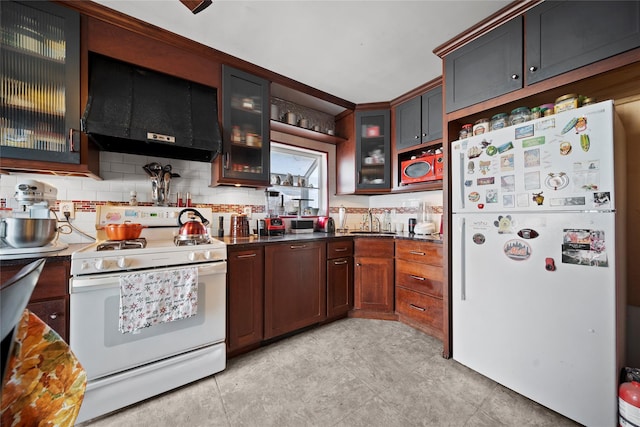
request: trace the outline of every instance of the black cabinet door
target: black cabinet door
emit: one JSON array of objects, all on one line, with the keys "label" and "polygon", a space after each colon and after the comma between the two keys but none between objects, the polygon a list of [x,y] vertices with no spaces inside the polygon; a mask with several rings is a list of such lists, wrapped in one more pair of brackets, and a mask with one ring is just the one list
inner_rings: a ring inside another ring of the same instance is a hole
[{"label": "black cabinet door", "polygon": [[445,71],[446,112],[448,113],[519,89],[523,86],[522,70],[524,61],[522,57],[523,45],[522,17],[516,17],[447,55],[444,59]]},{"label": "black cabinet door", "polygon": [[398,150],[421,144],[421,97],[416,97],[401,104],[396,107],[396,147]]},{"label": "black cabinet door", "polygon": [[270,104],[269,95],[269,81],[250,74],[227,66],[223,66],[223,148],[222,171],[223,178],[265,183],[269,183],[270,142],[269,109]]},{"label": "black cabinet door", "polygon": [[356,112],[356,165],[357,179],[356,190],[386,189],[390,188],[390,110],[385,110]]},{"label": "black cabinet door", "polygon": [[442,87],[440,86],[429,91],[421,96],[422,112],[422,125],[421,142],[424,143],[442,138],[443,120],[442,91]]},{"label": "black cabinet door", "polygon": [[3,119],[3,131],[0,140],[3,158],[8,158],[72,164],[80,164],[80,147],[70,136],[70,129],[80,129],[80,14],[74,10],[46,1],[28,1],[24,2],[0,1],[0,26],[2,30],[0,45],[3,85],[3,101],[0,107],[0,114]]},{"label": "black cabinet door", "polygon": [[640,46],[640,1],[546,1],[526,12],[525,16],[526,28],[526,62],[527,84],[531,84],[589,64]]}]

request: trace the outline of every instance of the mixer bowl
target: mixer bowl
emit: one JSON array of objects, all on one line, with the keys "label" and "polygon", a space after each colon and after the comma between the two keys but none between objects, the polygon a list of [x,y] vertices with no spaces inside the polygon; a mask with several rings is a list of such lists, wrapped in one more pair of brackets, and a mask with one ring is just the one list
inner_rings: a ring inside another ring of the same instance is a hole
[{"label": "mixer bowl", "polygon": [[0,238],[7,244],[15,248],[28,248],[45,246],[54,240],[57,230],[55,219],[12,218],[2,218],[0,224]]}]

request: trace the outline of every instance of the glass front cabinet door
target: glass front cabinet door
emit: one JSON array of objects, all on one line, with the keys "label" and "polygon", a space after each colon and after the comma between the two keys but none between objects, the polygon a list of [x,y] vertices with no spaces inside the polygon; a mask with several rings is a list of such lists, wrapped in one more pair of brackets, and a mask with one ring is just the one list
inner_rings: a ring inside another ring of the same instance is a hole
[{"label": "glass front cabinet door", "polygon": [[235,184],[260,186],[269,184],[270,135],[269,120],[269,81],[224,65],[223,70],[223,153],[220,160],[221,164],[218,180],[220,184]]},{"label": "glass front cabinet door", "polygon": [[80,164],[79,139],[72,137],[74,129],[79,129],[79,90],[80,20],[78,12],[44,1],[0,1],[0,23],[1,33],[0,46],[2,66],[1,71],[0,97],[1,103],[0,128],[1,133],[0,144],[2,158]]},{"label": "glass front cabinet door", "polygon": [[376,111],[356,111],[356,156],[357,190],[377,190],[390,188],[390,110],[378,110]]}]

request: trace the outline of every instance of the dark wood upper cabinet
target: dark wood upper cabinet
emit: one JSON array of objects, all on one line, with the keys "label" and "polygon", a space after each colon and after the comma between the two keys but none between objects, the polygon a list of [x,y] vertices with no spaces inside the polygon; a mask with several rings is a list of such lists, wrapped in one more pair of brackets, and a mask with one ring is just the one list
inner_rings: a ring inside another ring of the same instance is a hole
[{"label": "dark wood upper cabinet", "polygon": [[640,1],[545,1],[525,13],[525,28],[526,84],[532,84],[560,74],[601,60],[640,46]]},{"label": "dark wood upper cabinet", "polygon": [[443,121],[442,102],[442,87],[440,86],[429,91],[419,96],[409,100],[397,106],[395,111],[396,117],[395,129],[396,135],[395,144],[398,151],[406,148],[415,146],[442,138],[442,125]]},{"label": "dark wood upper cabinet", "polygon": [[372,111],[357,111],[355,116],[356,122],[356,172],[357,176],[356,183],[356,194],[360,191],[390,189],[390,165],[391,161],[390,148],[390,110],[374,110]]},{"label": "dark wood upper cabinet", "polygon": [[446,113],[451,112],[488,99],[514,91],[523,87],[522,65],[523,61],[523,20],[521,16],[516,17],[454,51],[444,57],[445,76]]},{"label": "dark wood upper cabinet", "polygon": [[[3,169],[26,171],[66,171],[72,176],[74,171],[81,175],[93,175],[81,164],[80,120],[80,14],[73,10],[45,1],[29,1],[25,2],[3,1],[0,5],[0,20],[3,36],[1,41],[3,85],[2,122],[3,131],[0,143],[2,149]],[[66,164],[57,166],[53,163]]]},{"label": "dark wood upper cabinet", "polygon": [[226,184],[231,185],[240,184],[248,186],[269,186],[270,146],[269,107],[270,109],[269,84],[267,80],[228,66],[223,66],[222,82],[223,86],[223,108],[222,112],[223,122],[223,151],[213,165],[212,170],[212,185]]}]

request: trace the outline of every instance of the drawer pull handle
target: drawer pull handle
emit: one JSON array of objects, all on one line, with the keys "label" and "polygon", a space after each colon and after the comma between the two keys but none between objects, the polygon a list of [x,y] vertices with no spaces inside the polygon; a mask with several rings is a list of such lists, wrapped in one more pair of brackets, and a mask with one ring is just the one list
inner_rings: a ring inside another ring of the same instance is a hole
[{"label": "drawer pull handle", "polygon": [[49,318],[52,320],[58,319],[57,318],[59,314],[60,313],[51,313],[50,315],[49,313]]},{"label": "drawer pull handle", "polygon": [[426,255],[425,252],[414,251],[410,251],[409,253],[414,255],[418,255],[422,256]]},{"label": "drawer pull handle", "polygon": [[306,245],[292,245],[291,244],[290,249],[299,249],[306,248]]},{"label": "drawer pull handle", "polygon": [[247,258],[256,257],[257,255],[257,253],[251,253],[253,254],[238,255],[237,257],[238,259]]},{"label": "drawer pull handle", "polygon": [[348,261],[344,259],[342,260],[334,261],[334,265],[343,265],[348,263]]},{"label": "drawer pull handle", "polygon": [[410,307],[414,309],[422,312],[426,311],[426,309],[415,305],[413,304],[409,304]]},{"label": "drawer pull handle", "polygon": [[416,280],[418,280],[422,281],[427,280],[423,277],[412,275],[410,275],[410,277]]},{"label": "drawer pull handle", "polygon": [[335,252],[343,252],[348,250],[349,249],[345,247],[343,248],[337,248],[336,247]]}]

